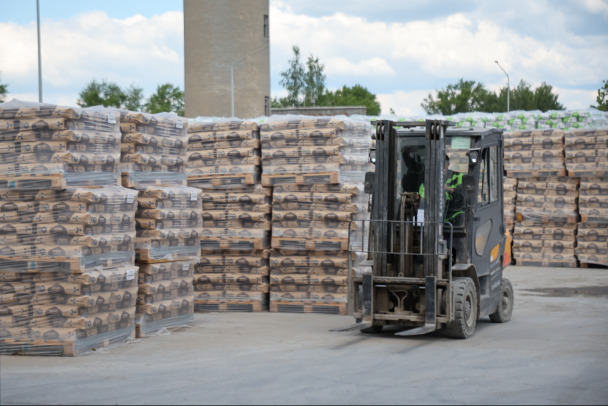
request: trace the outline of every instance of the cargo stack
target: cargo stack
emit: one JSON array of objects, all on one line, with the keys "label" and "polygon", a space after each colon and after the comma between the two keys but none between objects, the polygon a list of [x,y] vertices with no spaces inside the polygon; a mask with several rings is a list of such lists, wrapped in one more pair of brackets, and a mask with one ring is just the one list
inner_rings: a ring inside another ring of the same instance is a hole
[{"label": "cargo stack", "polygon": [[565,142],[566,166],[569,176],[580,177],[580,181],[578,207],[581,219],[578,225],[576,255],[581,265],[593,264],[598,265],[608,265],[608,128],[599,129],[585,129],[566,131]]},{"label": "cargo stack", "polygon": [[550,177],[544,178],[518,179],[517,185],[516,210],[516,220],[513,239],[513,257],[518,265],[570,267],[577,267],[577,261],[574,253],[577,222],[579,218],[577,204],[579,179],[567,177]]},{"label": "cargo stack", "polygon": [[358,186],[339,181],[346,178],[354,181],[363,179],[368,160],[361,160],[359,155],[368,154],[369,145],[357,138],[370,140],[370,124],[349,127],[345,120],[323,117],[317,118],[293,117],[270,120],[260,125],[260,134],[262,145],[262,184],[273,187],[272,216],[272,234],[270,262],[271,284],[270,311],[346,314],[347,302],[349,265],[348,248],[350,222],[363,210],[357,204]]},{"label": "cargo stack", "polygon": [[517,130],[504,133],[504,155],[503,166],[508,178],[512,179],[530,177],[532,171],[533,151],[533,143],[532,130]]},{"label": "cargo stack", "polygon": [[188,136],[188,185],[202,190],[203,198],[203,233],[200,240],[201,260],[195,267],[195,311],[231,311],[258,312],[268,309],[268,289],[270,233],[271,188],[260,185],[260,140],[258,124],[252,121],[234,120],[205,120],[190,122]]},{"label": "cargo stack", "polygon": [[140,338],[152,336],[165,330],[189,325],[193,322],[194,306],[193,280],[194,266],[200,259],[200,250],[198,244],[202,230],[201,206],[202,202],[200,191],[186,186],[187,119],[179,117],[174,113],[149,114],[129,111],[120,111],[122,136],[121,155],[122,186],[131,188],[137,193],[136,232],[135,248],[136,262],[140,269],[137,302],[136,336]]},{"label": "cargo stack", "polygon": [[202,230],[202,218],[201,213],[202,197],[199,189],[179,185],[175,186],[148,186],[139,188],[138,207],[136,215],[137,235],[135,246],[137,263],[140,267],[139,292],[137,299],[138,322],[137,323],[137,337],[150,336],[162,330],[188,325],[193,322],[194,306],[194,296],[193,285],[194,265],[200,261],[200,248],[199,243]]},{"label": "cargo stack", "polygon": [[132,188],[137,188],[147,185],[166,185],[171,186],[186,185],[186,174],[187,128],[188,120],[178,116],[174,113],[165,113],[151,114],[120,110],[121,122],[120,128],[122,133],[121,154],[121,164],[122,186]]},{"label": "cargo stack", "polygon": [[583,178],[599,178],[608,176],[608,129],[604,128],[600,129],[579,129],[566,132],[564,137],[565,163],[569,176]]},{"label": "cargo stack", "polygon": [[505,225],[511,236],[515,235],[514,234],[515,216],[515,205],[517,193],[517,186],[518,178],[503,177],[503,183],[504,215]]},{"label": "cargo stack", "polygon": [[[508,179],[516,180],[516,190],[512,248],[513,260],[519,265],[556,266],[576,266],[576,258],[574,254],[577,214],[578,182],[566,176],[564,152],[564,131],[555,129],[526,130],[508,131],[505,136],[504,168]],[[507,183],[505,183],[505,212],[507,207]]]},{"label": "cargo stack", "polygon": [[579,212],[582,219],[578,224],[576,255],[581,265],[586,265],[590,264],[608,266],[608,176],[604,177],[582,178],[580,182],[579,193]]},{"label": "cargo stack", "polygon": [[563,130],[549,129],[543,130],[518,130],[505,133],[504,148],[504,167],[508,177],[515,178],[548,177],[555,177],[566,176],[565,160],[564,155],[564,134]]},{"label": "cargo stack", "polygon": [[116,184],[118,173],[120,154],[120,142],[119,117],[108,109],[90,108],[85,109],[13,100],[0,106],[0,189],[27,190],[62,190],[69,186],[102,186]]},{"label": "cargo stack", "polygon": [[0,196],[0,353],[7,354],[58,355],[73,356],[124,343],[133,335],[137,289],[138,270],[134,262],[136,192],[116,185],[120,155],[120,139],[119,118],[106,109],[84,109],[13,101],[0,105],[0,115],[4,123],[0,129],[1,159],[4,168]]}]

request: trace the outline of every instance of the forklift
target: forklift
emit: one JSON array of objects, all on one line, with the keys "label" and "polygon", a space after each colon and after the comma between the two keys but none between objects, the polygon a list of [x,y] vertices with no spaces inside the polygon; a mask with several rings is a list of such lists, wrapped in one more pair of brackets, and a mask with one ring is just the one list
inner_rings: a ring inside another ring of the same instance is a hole
[{"label": "forklift", "polygon": [[[478,319],[490,316],[491,322],[504,323],[511,319],[514,298],[512,284],[503,277],[503,270],[510,262],[510,236],[505,226],[503,211],[503,130],[495,128],[455,128],[453,122],[441,120],[406,122],[383,120],[375,122],[375,148],[370,149],[370,161],[376,170],[365,174],[365,192],[370,195],[370,220],[355,220],[352,228],[358,231],[349,237],[350,265],[348,307],[356,322],[355,327],[366,333],[377,333],[387,326],[393,326],[398,336],[420,335],[437,331],[453,338],[470,338],[474,333]],[[358,265],[366,265],[372,272],[353,272],[353,258],[362,258]]]}]

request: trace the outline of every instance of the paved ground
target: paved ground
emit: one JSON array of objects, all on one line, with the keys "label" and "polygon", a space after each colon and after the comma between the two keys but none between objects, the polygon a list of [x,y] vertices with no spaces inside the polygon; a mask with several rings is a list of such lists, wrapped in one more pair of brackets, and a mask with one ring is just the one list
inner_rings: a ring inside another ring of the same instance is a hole
[{"label": "paved ground", "polygon": [[367,335],[357,331],[335,332],[330,330],[351,325],[355,320],[350,316],[274,313],[196,313],[194,326],[80,357],[0,356],[0,404],[369,404],[607,404],[608,398],[608,269],[546,268],[510,266],[505,273],[515,288],[515,309],[511,323],[494,324],[487,320],[479,321],[475,336],[468,340],[457,340],[436,336],[396,337],[390,333]]}]

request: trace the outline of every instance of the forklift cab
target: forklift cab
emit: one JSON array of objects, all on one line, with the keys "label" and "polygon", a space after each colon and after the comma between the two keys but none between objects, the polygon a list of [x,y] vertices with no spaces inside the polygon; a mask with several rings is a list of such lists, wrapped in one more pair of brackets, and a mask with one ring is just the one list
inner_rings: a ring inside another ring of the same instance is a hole
[{"label": "forklift cab", "polygon": [[[442,174],[442,184],[446,184],[447,178],[461,176],[451,196],[446,192],[441,210],[446,225],[443,229],[444,240],[451,240],[453,263],[475,262],[474,258],[479,256],[471,253],[467,230],[473,230],[478,223],[492,220],[493,240],[497,240],[505,231],[502,219],[503,208],[502,191],[502,131],[494,128],[483,129],[459,128],[448,126],[445,135],[443,154],[449,157],[449,168],[445,167],[448,162],[438,159],[441,155],[428,153],[429,143],[425,135],[424,127],[396,127],[395,148],[389,153],[395,155],[391,158],[396,164],[392,188],[395,201],[388,205],[394,212],[388,216],[395,220],[401,218],[402,205],[400,201],[405,194],[416,195],[418,203],[414,220],[422,224],[425,220],[424,214],[430,210],[429,204],[438,205],[438,201],[430,202],[425,196],[425,176],[437,177]],[[462,210],[462,214],[449,219],[447,214]],[[370,180],[374,177],[372,172],[368,180],[368,193],[372,193]],[[479,246],[475,253],[484,251]],[[375,162],[374,151],[371,162]]]}]

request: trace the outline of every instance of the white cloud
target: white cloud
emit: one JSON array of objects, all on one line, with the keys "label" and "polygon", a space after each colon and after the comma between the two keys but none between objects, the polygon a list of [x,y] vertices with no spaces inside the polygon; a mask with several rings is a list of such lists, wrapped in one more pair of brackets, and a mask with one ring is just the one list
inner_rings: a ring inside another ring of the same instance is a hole
[{"label": "white cloud", "polygon": [[387,61],[379,57],[375,57],[370,59],[362,60],[357,63],[352,62],[345,58],[341,57],[336,57],[329,60],[325,66],[326,67],[325,71],[327,75],[337,74],[335,75],[350,75],[373,76],[395,76],[396,72],[392,68]]},{"label": "white cloud", "polygon": [[[87,12],[70,19],[60,20],[44,19],[41,25],[41,40],[43,95],[46,102],[75,105],[79,92],[92,80],[115,82],[123,88],[132,84],[143,88],[146,97],[155,92],[157,85],[169,82],[183,89],[183,14],[179,12],[168,12],[148,18],[138,15],[122,20],[109,18],[105,12]],[[10,23],[0,23],[0,54],[4,55],[0,63],[3,83],[9,83],[9,98],[19,94],[27,95],[38,87],[37,50],[37,37],[35,24],[20,26]]]},{"label": "white cloud", "polygon": [[558,88],[554,88],[554,93],[558,94],[559,97],[558,100],[561,104],[572,110],[579,109],[586,109],[593,105],[597,105],[596,99],[597,95],[597,90],[584,90],[576,89]]},{"label": "white cloud", "polygon": [[583,0],[582,2],[582,6],[584,7],[588,10],[593,13],[599,14],[603,14],[608,17],[608,3],[604,0]]},{"label": "white cloud", "polygon": [[434,94],[433,90],[420,90],[411,92],[399,91],[388,94],[377,94],[377,99],[381,106],[382,114],[389,115],[391,108],[396,115],[410,118],[414,118],[427,115],[419,104],[431,93]]}]

